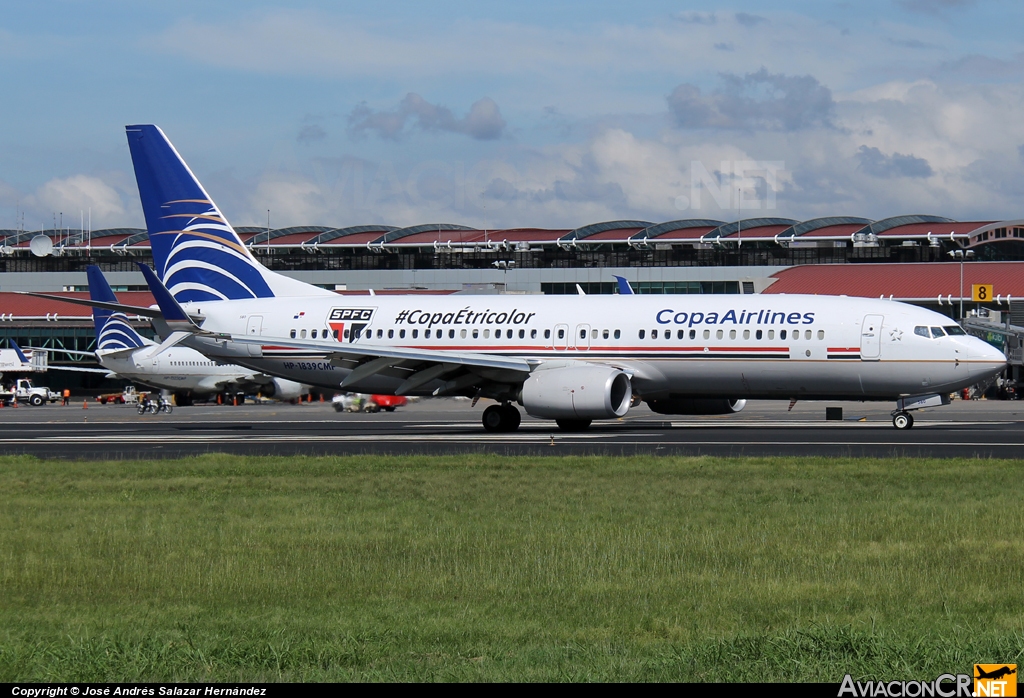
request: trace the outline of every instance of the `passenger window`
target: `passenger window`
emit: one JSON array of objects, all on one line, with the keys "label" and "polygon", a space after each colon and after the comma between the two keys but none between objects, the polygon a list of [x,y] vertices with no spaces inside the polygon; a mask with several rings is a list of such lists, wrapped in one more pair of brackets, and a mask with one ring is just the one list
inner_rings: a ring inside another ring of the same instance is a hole
[{"label": "passenger window", "polygon": [[689,332],[689,339],[693,340],[694,339],[696,338],[696,330],[692,329]]},{"label": "passenger window", "polygon": [[346,340],[350,338],[350,331],[349,329],[345,329],[344,332],[344,337]]},{"label": "passenger window", "polygon": [[616,329],[614,332],[614,338],[616,339],[620,339],[621,333],[619,329]]},{"label": "passenger window", "polygon": [[805,335],[805,339],[807,340],[811,340],[812,338],[812,331],[810,330],[806,330]]},{"label": "passenger window", "polygon": [[314,328],[311,332],[311,338],[313,339],[317,339],[318,335],[318,330]]},{"label": "passenger window", "polygon": [[681,329],[677,331],[677,339],[681,340],[684,339],[685,335],[685,330]]},{"label": "passenger window", "polygon": [[586,337],[586,329],[581,329],[580,332],[580,339],[585,339]]},{"label": "passenger window", "polygon": [[551,334],[551,330],[549,329],[545,329],[544,334],[544,338],[546,339],[550,339]]},{"label": "passenger window", "polygon": [[[490,331],[489,329],[485,329],[483,332],[483,337],[486,339],[490,337]],[[497,337],[497,332],[496,335]]]},{"label": "passenger window", "polygon": [[597,339],[598,335],[598,331],[595,329],[594,328],[591,332],[591,338],[593,339]]},{"label": "passenger window", "polygon": [[658,331],[659,330],[655,329],[651,331],[651,339],[657,339],[658,337]]},{"label": "passenger window", "polygon": [[405,329],[401,329],[399,332],[399,337],[400,339],[404,339],[406,335],[406,331]]},{"label": "passenger window", "polygon": [[394,331],[393,329],[389,329],[388,332],[388,338],[391,339],[394,337]]},{"label": "passenger window", "polygon": [[824,330],[819,330],[818,333],[818,339],[820,340],[824,340],[825,336],[825,334]]},{"label": "passenger window", "polygon": [[703,332],[703,338],[705,339],[709,339],[710,337],[710,330],[706,329]]},{"label": "passenger window", "polygon": [[520,339],[524,339],[525,337],[525,330],[521,329],[519,331],[519,337]]},{"label": "passenger window", "polygon": [[560,339],[564,339],[565,337],[565,329],[563,328],[558,330],[558,338]]},{"label": "passenger window", "polygon": [[383,331],[382,329],[378,329],[377,332],[377,337],[378,339],[382,339],[383,337]]},{"label": "passenger window", "polygon": [[532,329],[530,335],[531,339],[536,339],[537,335],[537,331],[536,329]]},{"label": "passenger window", "polygon": [[775,331],[773,330],[768,330],[767,337],[769,340],[773,340],[775,337]]},{"label": "passenger window", "polygon": [[944,337],[945,333],[941,327],[931,327],[932,338],[937,338]]},{"label": "passenger window", "polygon": [[472,338],[474,339],[478,339],[479,337],[479,331],[478,329],[474,329],[472,333]]},{"label": "passenger window", "polygon": [[[780,339],[785,340],[787,337],[787,331],[785,330],[780,330]],[[796,332],[796,338],[798,338],[798,332]]]},{"label": "passenger window", "polygon": [[761,329],[757,329],[759,330],[756,330],[756,338],[757,340],[761,340],[763,336],[763,332]]},{"label": "passenger window", "polygon": [[502,335],[502,330],[500,329],[496,329],[494,335],[496,339],[500,339]]},{"label": "passenger window", "polygon": [[606,328],[602,333],[602,338],[604,339],[608,339],[609,337],[609,332]]},{"label": "passenger window", "polygon": [[449,332],[449,337],[450,339],[454,339],[455,337],[455,331],[454,329],[450,329]]},{"label": "passenger window", "polygon": [[746,328],[743,332],[743,339],[748,340],[750,337],[750,330]]},{"label": "passenger window", "polygon": [[462,329],[460,332],[460,338],[465,339],[467,336],[467,331],[466,329]]},{"label": "passenger window", "polygon": [[300,333],[300,338],[305,339],[307,334],[307,331],[304,329],[302,329]]},{"label": "passenger window", "polygon": [[638,333],[638,336],[641,340],[645,338],[645,330],[640,329]]},{"label": "passenger window", "polygon": [[716,338],[720,340],[723,339],[724,334],[723,330],[719,329],[716,333]]},{"label": "passenger window", "polygon": [[295,337],[296,339],[296,331],[297,330],[293,329],[290,332],[290,338],[294,339]]},{"label": "passenger window", "polygon": [[413,329],[412,332],[412,338],[414,339],[418,338],[418,329]]},{"label": "passenger window", "polygon": [[730,331],[729,338],[732,340],[736,339],[737,334],[735,329],[731,330]]},{"label": "passenger window", "polygon": [[[431,336],[431,331],[430,329],[426,329],[423,337],[429,339]],[[415,336],[415,330],[414,332],[414,338]]]}]

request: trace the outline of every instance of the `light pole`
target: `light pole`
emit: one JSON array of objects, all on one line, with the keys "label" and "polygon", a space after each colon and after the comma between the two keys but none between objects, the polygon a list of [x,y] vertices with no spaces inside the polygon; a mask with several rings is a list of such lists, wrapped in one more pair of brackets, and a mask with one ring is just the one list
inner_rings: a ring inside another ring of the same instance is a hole
[{"label": "light pole", "polygon": [[974,251],[959,249],[948,252],[949,256],[959,260],[960,264],[960,288],[959,292],[960,302],[960,319],[962,322],[964,315],[963,282],[964,266],[965,260],[974,257]]}]

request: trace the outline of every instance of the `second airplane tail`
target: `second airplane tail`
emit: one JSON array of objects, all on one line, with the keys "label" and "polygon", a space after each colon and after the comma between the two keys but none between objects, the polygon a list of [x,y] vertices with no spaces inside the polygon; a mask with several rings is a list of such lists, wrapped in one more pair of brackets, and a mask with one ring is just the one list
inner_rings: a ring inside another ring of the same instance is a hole
[{"label": "second airplane tail", "polygon": [[[139,335],[130,324],[125,314],[100,308],[93,308],[93,317],[97,340],[96,351],[131,349],[152,345],[153,342]],[[98,266],[89,266],[87,271],[90,299],[96,301],[118,303],[117,299]]]},{"label": "second airplane tail", "polygon": [[256,260],[163,132],[156,125],[128,125],[126,130],[154,259],[157,275],[178,302],[232,300],[289,296],[322,295],[330,292],[270,271]]}]

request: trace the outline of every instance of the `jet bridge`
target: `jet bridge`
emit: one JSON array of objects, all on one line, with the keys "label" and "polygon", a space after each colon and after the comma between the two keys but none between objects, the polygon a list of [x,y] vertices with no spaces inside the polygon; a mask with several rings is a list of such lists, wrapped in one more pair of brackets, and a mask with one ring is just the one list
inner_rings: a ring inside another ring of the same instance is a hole
[{"label": "jet bridge", "polygon": [[963,320],[964,329],[970,334],[994,344],[1001,340],[1003,351],[1007,358],[1007,370],[1002,381],[1003,387],[1013,391],[1013,395],[1020,396],[1019,388],[1022,370],[1024,366],[1024,301],[1011,301],[1008,311],[992,311],[985,309],[974,311]]}]

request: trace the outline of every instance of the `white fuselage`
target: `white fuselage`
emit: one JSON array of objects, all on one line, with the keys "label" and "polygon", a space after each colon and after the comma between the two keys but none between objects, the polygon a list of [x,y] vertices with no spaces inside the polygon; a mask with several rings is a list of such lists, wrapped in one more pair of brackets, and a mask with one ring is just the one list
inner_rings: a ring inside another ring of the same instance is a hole
[{"label": "white fuselage", "polygon": [[152,356],[153,346],[145,346],[126,356],[114,356],[102,350],[95,352],[100,365],[126,379],[160,389],[208,394],[224,391],[229,386],[252,376],[252,371],[238,365],[231,365],[212,359],[193,349],[181,346],[172,347]]},{"label": "white fuselage", "polygon": [[[210,356],[303,383],[337,389],[350,370],[330,361],[328,352],[290,349],[274,345],[274,338],[315,339],[355,345],[390,346],[523,357],[534,362],[574,360],[620,367],[630,373],[635,391],[645,398],[678,397],[885,399],[955,391],[995,374],[1006,366],[1002,352],[971,336],[922,336],[920,328],[957,327],[951,319],[934,312],[898,302],[831,296],[773,295],[453,296],[315,296],[188,303],[185,310],[203,316],[203,329],[266,338],[263,346],[202,339],[190,340]],[[377,374],[357,385],[364,392],[392,393],[402,379]],[[422,384],[414,394],[430,395],[439,383]]]}]

